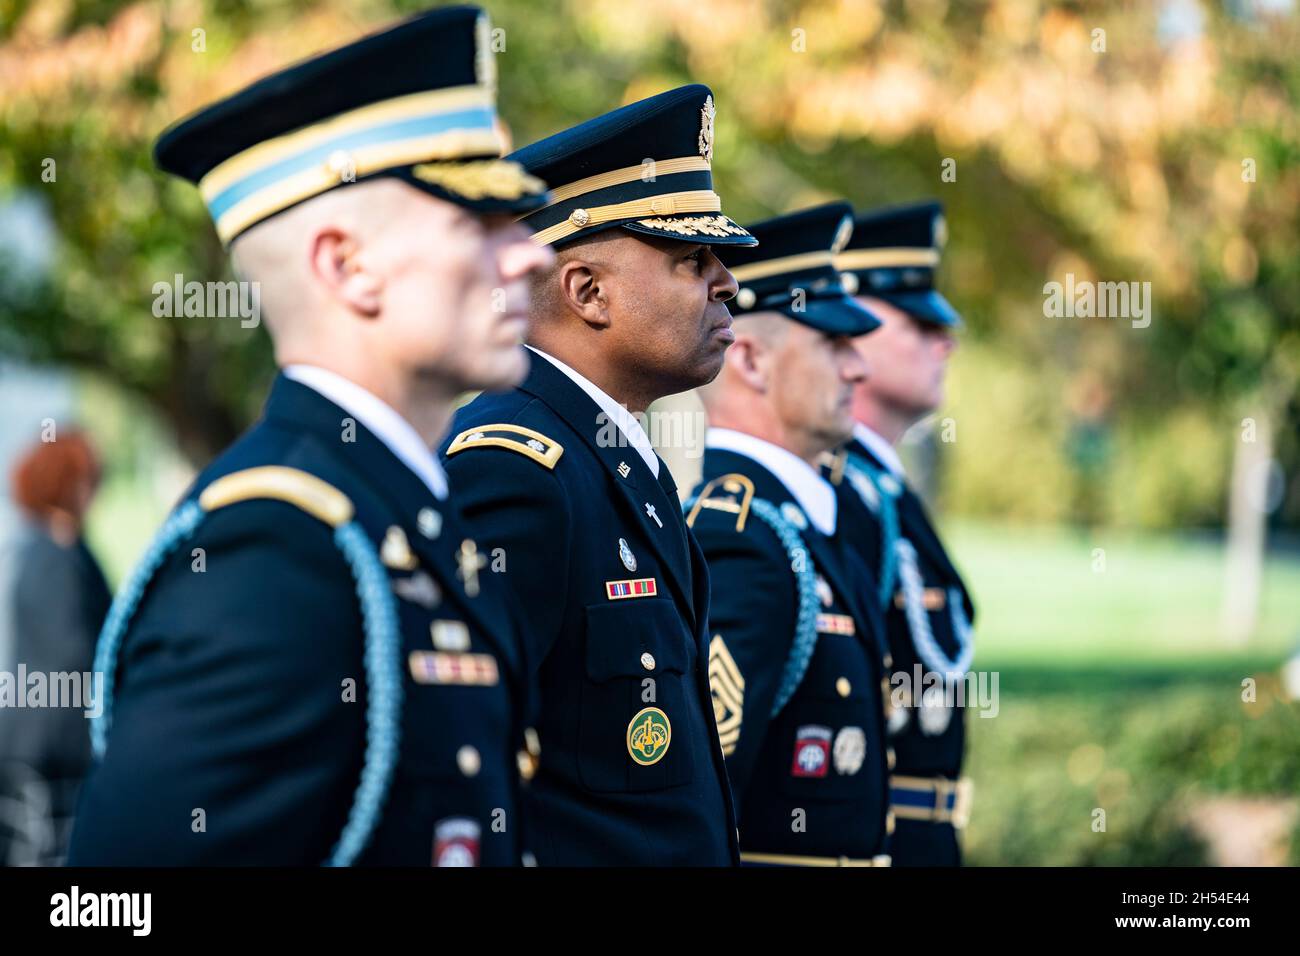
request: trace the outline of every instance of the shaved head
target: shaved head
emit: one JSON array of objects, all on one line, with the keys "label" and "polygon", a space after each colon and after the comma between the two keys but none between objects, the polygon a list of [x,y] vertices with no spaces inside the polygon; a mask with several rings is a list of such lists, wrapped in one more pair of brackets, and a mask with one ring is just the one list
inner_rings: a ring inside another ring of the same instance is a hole
[{"label": "shaved head", "polygon": [[386,229],[402,229],[403,217],[411,215],[410,188],[396,179],[382,178],[325,193],[256,225],[233,241],[230,251],[234,267],[242,280],[260,283],[263,316],[278,352],[282,347],[292,353],[303,340],[310,341],[325,318],[327,293],[315,280],[303,238],[329,228],[341,230],[359,242],[371,243]]}]

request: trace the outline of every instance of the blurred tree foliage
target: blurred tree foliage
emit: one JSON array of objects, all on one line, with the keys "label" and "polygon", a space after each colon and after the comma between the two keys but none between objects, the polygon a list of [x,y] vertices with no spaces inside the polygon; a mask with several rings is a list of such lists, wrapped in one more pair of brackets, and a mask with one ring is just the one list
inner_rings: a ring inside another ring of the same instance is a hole
[{"label": "blurred tree foliage", "polygon": [[[1107,480],[1139,483],[1082,506],[1106,518],[1156,523],[1215,521],[1223,517],[1227,461],[1244,417],[1259,416],[1290,476],[1300,476],[1296,394],[1300,363],[1300,31],[1294,11],[1278,0],[1053,3],[1037,0],[875,2],[871,0],[563,0],[485,0],[497,27],[503,112],[521,143],[639,97],[691,80],[710,84],[720,105],[715,176],[731,210],[752,218],[841,195],[866,206],[936,195],[947,204],[953,238],[941,282],[968,318],[970,352],[990,358],[960,381],[954,496],[969,510],[1039,518],[1073,500],[1060,494],[1084,457],[1110,454],[1116,466]],[[194,189],[152,171],[148,144],[168,122],[276,67],[427,5],[409,0],[0,0],[0,196],[24,189],[43,197],[58,236],[53,270],[39,283],[0,280],[0,347],[99,370],[159,408],[194,461],[203,461],[254,415],[272,366],[264,336],[227,319],[156,319],[150,310],[156,281],[228,279],[228,266]],[[1149,329],[1122,319],[1045,319],[1043,285],[1070,273],[1081,280],[1151,282],[1156,309]],[[1292,477],[1288,519],[1300,522],[1300,484]],[[1184,475],[1194,479],[1181,498],[1169,493]],[[1174,477],[1144,483],[1154,469]],[[50,158],[58,179],[41,179]]]},{"label": "blurred tree foliage", "polygon": [[[1124,668],[1001,669],[1001,710],[995,719],[970,719],[971,753],[967,768],[975,782],[975,796],[966,846],[968,861],[980,865],[1027,865],[1184,866],[1216,862],[1205,833],[1218,824],[1207,816],[1209,803],[1226,795],[1278,806],[1292,805],[1300,777],[1300,758],[1294,745],[1300,707],[1284,693],[1270,663],[1236,661],[1161,669]],[[1220,843],[1230,844],[1251,834],[1251,814],[1240,811],[1231,831],[1216,834]],[[1258,680],[1258,698],[1243,702],[1240,674]],[[1300,860],[1297,835],[1282,833],[1280,850]],[[1105,810],[1104,830],[1096,811]]]}]

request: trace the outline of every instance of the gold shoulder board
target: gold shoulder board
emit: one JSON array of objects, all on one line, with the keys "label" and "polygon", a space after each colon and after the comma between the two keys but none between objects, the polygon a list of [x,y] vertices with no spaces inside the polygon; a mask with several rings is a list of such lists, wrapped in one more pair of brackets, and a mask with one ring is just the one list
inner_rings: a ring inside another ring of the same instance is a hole
[{"label": "gold shoulder board", "polygon": [[563,446],[535,430],[511,424],[493,424],[469,428],[457,435],[448,448],[447,455],[451,456],[468,449],[483,447],[496,447],[508,449],[530,458],[548,469],[553,469],[563,453]]},{"label": "gold shoulder board", "polygon": [[345,494],[323,480],[300,470],[281,466],[263,466],[232,473],[216,480],[203,491],[198,499],[201,507],[208,512],[239,502],[256,499],[271,499],[283,501],[293,505],[332,527],[337,527],[348,522],[354,514],[353,504]]},{"label": "gold shoulder board", "polygon": [[737,514],[735,531],[743,532],[754,494],[753,482],[747,476],[737,473],[732,473],[712,480],[702,490],[686,519],[688,526],[694,527],[694,520],[702,509],[708,509]]}]

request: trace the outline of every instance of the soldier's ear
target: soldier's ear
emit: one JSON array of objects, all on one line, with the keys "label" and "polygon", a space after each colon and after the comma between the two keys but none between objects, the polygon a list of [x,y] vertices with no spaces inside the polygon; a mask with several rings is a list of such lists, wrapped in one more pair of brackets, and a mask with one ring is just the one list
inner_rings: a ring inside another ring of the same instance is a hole
[{"label": "soldier's ear", "polygon": [[724,360],[730,374],[747,385],[753,391],[764,393],[768,390],[771,362],[771,349],[760,337],[740,334],[726,352]]},{"label": "soldier's ear", "polygon": [[353,236],[337,226],[324,226],[312,235],[309,250],[309,264],[313,277],[328,296],[360,316],[372,318],[378,315],[382,307],[383,281],[364,266],[359,243]]},{"label": "soldier's ear", "polygon": [[578,259],[570,259],[557,267],[556,274],[561,299],[571,312],[593,327],[607,327],[610,323],[607,300],[595,268],[591,264]]}]

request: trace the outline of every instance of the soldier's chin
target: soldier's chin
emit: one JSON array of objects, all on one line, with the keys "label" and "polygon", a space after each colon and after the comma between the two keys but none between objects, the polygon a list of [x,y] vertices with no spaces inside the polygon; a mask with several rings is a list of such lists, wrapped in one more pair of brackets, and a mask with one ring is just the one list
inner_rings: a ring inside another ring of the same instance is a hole
[{"label": "soldier's chin", "polygon": [[725,359],[725,350],[729,342],[723,343],[711,338],[710,343],[712,347],[703,354],[699,363],[700,373],[697,380],[686,388],[700,387],[713,382],[721,372]]}]

